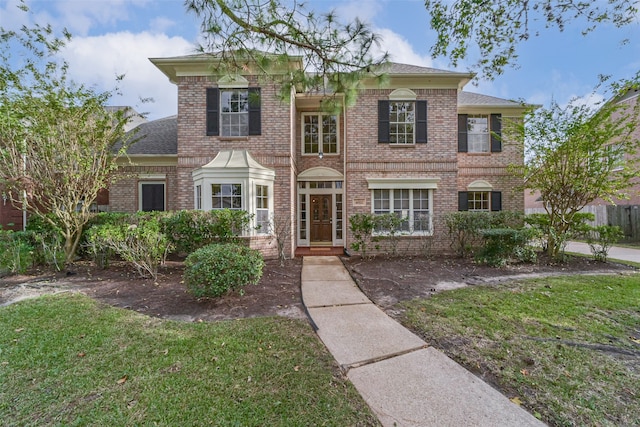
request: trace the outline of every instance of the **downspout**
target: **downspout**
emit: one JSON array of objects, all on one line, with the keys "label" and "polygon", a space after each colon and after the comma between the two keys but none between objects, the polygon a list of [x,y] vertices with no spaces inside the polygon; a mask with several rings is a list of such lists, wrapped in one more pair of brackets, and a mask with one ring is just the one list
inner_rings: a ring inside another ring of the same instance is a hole
[{"label": "downspout", "polygon": [[347,189],[347,132],[348,128],[347,119],[346,95],[343,93],[342,97],[343,99],[343,117],[344,139],[343,148],[344,152],[343,161],[343,191],[342,195],[343,215],[342,221],[343,227],[343,244],[345,252],[348,248],[348,226],[347,222],[348,216]]}]

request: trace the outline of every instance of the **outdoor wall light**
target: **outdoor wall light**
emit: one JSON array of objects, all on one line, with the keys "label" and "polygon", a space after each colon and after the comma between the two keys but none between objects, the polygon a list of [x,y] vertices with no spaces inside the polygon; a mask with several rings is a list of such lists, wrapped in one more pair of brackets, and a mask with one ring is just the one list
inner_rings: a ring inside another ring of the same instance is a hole
[{"label": "outdoor wall light", "polygon": [[322,153],[324,152],[319,152],[318,155],[319,159],[323,159],[324,154]]}]

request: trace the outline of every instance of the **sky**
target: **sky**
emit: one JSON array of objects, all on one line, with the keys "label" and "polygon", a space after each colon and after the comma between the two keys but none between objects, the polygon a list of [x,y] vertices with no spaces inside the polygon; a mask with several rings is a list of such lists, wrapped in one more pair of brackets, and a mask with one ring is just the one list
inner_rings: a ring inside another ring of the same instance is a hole
[{"label": "sky", "polygon": [[[195,16],[187,12],[182,0],[26,0],[32,14],[27,15],[17,9],[18,0],[0,0],[0,26],[6,29],[15,29],[30,22],[49,23],[56,29],[67,28],[74,36],[62,55],[70,63],[70,74],[73,80],[105,91],[114,88],[116,75],[125,74],[125,79],[120,84],[120,94],[111,100],[111,105],[129,105],[146,114],[150,120],[171,116],[177,113],[177,88],[147,58],[193,54],[200,35],[200,24]],[[636,19],[633,24],[620,29],[609,25],[601,25],[587,36],[582,35],[583,24],[570,25],[563,31],[541,27],[540,35],[518,45],[518,67],[508,69],[492,81],[479,80],[466,86],[465,90],[493,96],[547,106],[553,101],[563,105],[576,97],[592,103],[607,96],[602,92],[590,97],[600,75],[610,75],[613,80],[630,78],[640,70],[640,20]],[[428,53],[436,35],[429,27],[429,17],[422,0],[354,0],[348,1],[310,0],[307,7],[322,13],[334,9],[339,17],[346,20],[357,17],[371,24],[375,32],[381,36],[381,50],[389,52],[393,62],[466,72],[475,61],[471,58],[454,69],[445,58],[432,59]],[[153,102],[140,102],[151,97]]]}]

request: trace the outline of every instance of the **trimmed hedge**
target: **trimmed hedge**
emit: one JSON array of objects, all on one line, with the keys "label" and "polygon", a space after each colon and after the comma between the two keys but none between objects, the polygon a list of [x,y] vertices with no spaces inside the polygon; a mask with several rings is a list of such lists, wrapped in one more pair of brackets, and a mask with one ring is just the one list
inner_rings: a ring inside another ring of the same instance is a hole
[{"label": "trimmed hedge", "polygon": [[242,295],[244,286],[250,284],[256,285],[261,278],[264,261],[259,251],[236,244],[211,244],[195,251],[185,259],[185,266],[184,281],[190,293],[199,298],[204,297],[218,297],[230,291],[238,290]]}]

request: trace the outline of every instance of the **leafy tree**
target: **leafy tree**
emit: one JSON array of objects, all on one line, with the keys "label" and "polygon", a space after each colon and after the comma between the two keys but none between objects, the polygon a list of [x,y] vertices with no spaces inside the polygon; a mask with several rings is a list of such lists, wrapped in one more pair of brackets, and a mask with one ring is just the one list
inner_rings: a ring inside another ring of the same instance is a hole
[{"label": "leafy tree", "polygon": [[597,25],[612,24],[619,27],[635,22],[638,10],[638,0],[611,0],[604,2],[585,0],[547,0],[539,1],[517,0],[425,0],[425,5],[431,16],[430,24],[437,34],[437,38],[431,49],[432,55],[448,57],[454,66],[468,56],[471,44],[477,46],[479,59],[473,68],[479,68],[481,74],[490,79],[503,72],[505,67],[514,64],[518,57],[516,47],[518,43],[538,34],[532,22],[539,21],[544,22],[545,28],[556,27],[562,32],[566,25],[574,21],[583,21],[585,25],[582,32],[586,34],[595,29]]},{"label": "leafy tree", "polygon": [[61,36],[54,35],[51,26],[35,25],[31,28],[24,27],[19,31],[0,30],[0,184],[13,203],[57,227],[64,240],[65,259],[67,263],[73,260],[83,227],[90,216],[90,208],[100,190],[107,187],[116,177],[116,159],[124,155],[126,150],[124,126],[128,120],[124,111],[107,111],[106,104],[113,92],[99,92],[69,80],[67,76],[68,64],[58,58],[61,50],[72,36],[65,30]]},{"label": "leafy tree", "polygon": [[[329,87],[339,93],[345,93],[348,101],[355,96],[355,87],[363,72],[380,71],[376,66],[385,63],[387,54],[375,59],[370,49],[380,40],[367,24],[358,20],[342,25],[335,13],[318,14],[307,9],[304,4],[296,0],[185,0],[186,7],[202,20],[202,30],[209,38],[201,50],[222,55],[224,63],[245,68],[248,59],[255,61],[264,72],[276,63],[286,61],[291,54],[304,56],[305,70],[293,71],[286,76],[283,92],[286,96],[293,85],[303,83],[308,87],[323,89]],[[469,56],[469,51],[477,48],[479,59],[473,68],[479,69],[481,76],[492,79],[517,62],[517,44],[537,34],[534,22],[541,21],[546,28],[555,27],[563,31],[567,25],[575,21],[584,23],[583,34],[590,32],[598,25],[612,24],[618,27],[633,23],[638,11],[638,0],[610,0],[605,3],[581,0],[547,0],[539,1],[517,0],[425,0],[425,6],[430,16],[430,25],[437,33],[431,48],[432,55],[448,57],[454,66]],[[305,75],[304,71],[318,71],[314,76]],[[327,100],[336,101],[328,93]]]},{"label": "leafy tree", "polygon": [[[551,257],[556,258],[562,253],[562,237],[569,232],[582,208],[597,199],[610,200],[628,198],[627,191],[634,183],[634,178],[638,176],[638,151],[640,144],[634,131],[638,125],[640,104],[636,102],[616,102],[617,96],[611,101],[593,108],[584,104],[572,103],[563,108],[554,102],[548,109],[542,108],[530,113],[525,123],[520,125],[518,130],[524,134],[527,156],[525,165],[517,171],[524,178],[526,188],[539,191],[548,215],[548,234],[546,248]],[[632,86],[624,85],[622,94]]]},{"label": "leafy tree", "polygon": [[[206,37],[206,41],[199,51],[215,54],[217,59],[215,72],[222,74],[257,66],[256,73],[265,77],[280,79],[282,97],[287,100],[293,87],[300,86],[317,90],[324,94],[324,107],[328,109],[339,108],[344,94],[347,105],[354,100],[357,92],[357,86],[363,75],[375,70],[387,60],[386,54],[374,58],[371,48],[380,38],[364,23],[357,19],[347,24],[341,24],[334,12],[320,14],[307,10],[304,4],[297,1],[264,0],[186,0],[185,4],[188,10],[202,20],[201,28]],[[299,69],[289,68],[289,60],[301,57],[303,66]],[[283,71],[274,75],[273,69]]]}]

